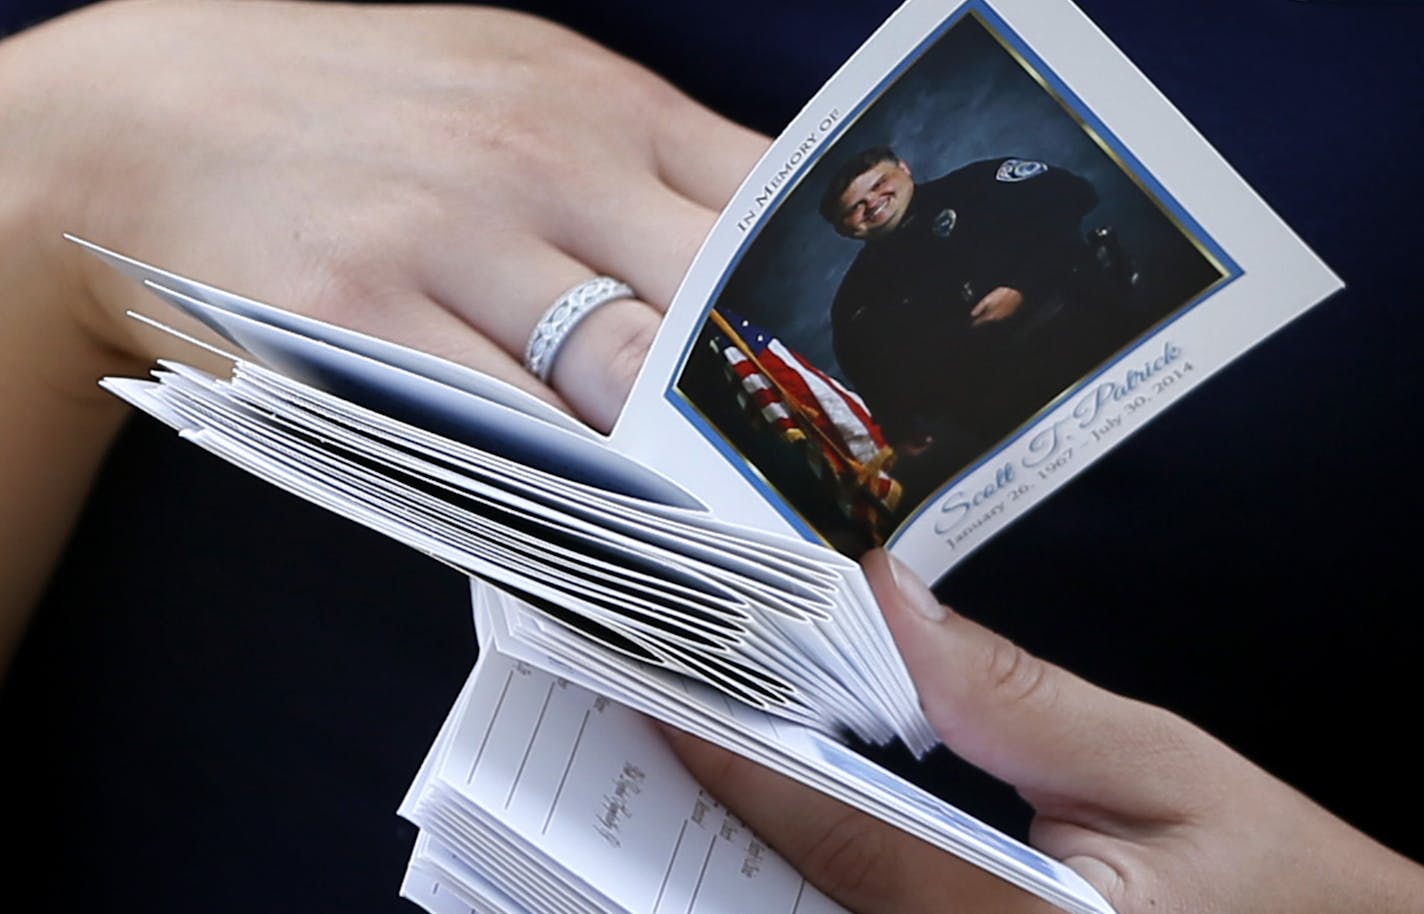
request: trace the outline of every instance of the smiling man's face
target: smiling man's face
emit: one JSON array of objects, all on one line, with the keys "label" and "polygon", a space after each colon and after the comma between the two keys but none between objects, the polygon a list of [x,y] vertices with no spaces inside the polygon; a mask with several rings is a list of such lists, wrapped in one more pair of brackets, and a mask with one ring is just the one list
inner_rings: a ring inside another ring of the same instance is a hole
[{"label": "smiling man's face", "polygon": [[855,178],[840,196],[840,213],[837,225],[842,234],[860,240],[871,240],[891,233],[898,227],[907,210],[914,191],[914,183],[908,167],[903,161],[886,160],[874,164]]}]

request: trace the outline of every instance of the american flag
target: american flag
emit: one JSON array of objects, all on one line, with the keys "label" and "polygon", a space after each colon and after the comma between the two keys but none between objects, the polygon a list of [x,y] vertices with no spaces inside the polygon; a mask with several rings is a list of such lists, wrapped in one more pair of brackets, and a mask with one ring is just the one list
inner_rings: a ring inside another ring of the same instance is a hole
[{"label": "american flag", "polygon": [[726,372],[737,392],[737,399],[757,423],[774,430],[787,444],[803,448],[812,472],[832,486],[839,508],[851,519],[874,522],[897,507],[902,488],[887,471],[894,454],[861,397],[764,329],[723,308],[714,308],[710,318],[721,332],[712,334],[712,345],[724,361]]}]

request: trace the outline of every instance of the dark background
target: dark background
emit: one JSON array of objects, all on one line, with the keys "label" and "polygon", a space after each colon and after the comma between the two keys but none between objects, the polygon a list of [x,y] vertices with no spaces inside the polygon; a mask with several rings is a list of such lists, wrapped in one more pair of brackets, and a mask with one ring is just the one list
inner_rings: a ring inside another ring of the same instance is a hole
[{"label": "dark background", "polygon": [[[1420,358],[1420,218],[1424,9],[1413,3],[1304,4],[1290,0],[1080,0],[1082,6],[1247,179],[1351,285],[1211,380],[960,566],[940,591],[961,610],[1107,686],[1179,710],[1365,830],[1419,860],[1424,856],[1417,818],[1417,550]],[[463,581],[451,571],[248,478],[142,420],[122,438],[0,696],[0,765],[12,850],[1,859],[11,898],[28,887],[44,896],[25,910],[206,911],[412,911],[395,894],[414,833],[393,811],[474,656]],[[727,114],[774,134],[891,8],[864,0],[788,0],[722,4],[531,3],[655,68]],[[933,774],[956,803],[1010,826],[1023,819],[1009,792],[944,763]],[[22,24],[54,6],[5,0],[0,16]]]}]

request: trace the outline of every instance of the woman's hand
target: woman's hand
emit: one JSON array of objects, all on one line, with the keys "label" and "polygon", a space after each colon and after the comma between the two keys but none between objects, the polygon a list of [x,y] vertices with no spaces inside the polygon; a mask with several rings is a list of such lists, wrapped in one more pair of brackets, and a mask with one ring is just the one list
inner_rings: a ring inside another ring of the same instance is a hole
[{"label": "woman's hand", "polygon": [[[992,632],[942,607],[927,588],[882,551],[868,555],[864,565],[929,716],[950,750],[1016,787],[1035,810],[1031,843],[1071,866],[1102,892],[1120,914],[1417,914],[1424,909],[1424,869],[1370,840],[1197,728],[1164,710],[1109,693],[1029,654]],[[824,890],[856,911],[913,914],[952,911],[1017,914],[1056,910],[1002,881],[848,807],[690,736],[673,735],[674,746],[699,780]]]},{"label": "woman's hand", "polygon": [[[123,314],[132,307],[191,328],[144,290],[61,238],[65,231],[204,282],[460,361],[563,405],[601,429],[611,426],[666,305],[719,210],[763,149],[766,141],[695,104],[648,71],[553,24],[507,11],[450,6],[377,7],[314,3],[131,0],[97,5],[0,42],[0,222],[1,259],[0,410],[0,665],[25,609],[36,596],[124,410],[94,383],[104,374],[143,372],[165,339]],[[602,306],[573,330],[544,385],[522,368],[523,349],[542,313],[568,288],[602,273],[627,282],[638,295]]]},{"label": "woman's hand", "polygon": [[554,399],[522,370],[519,357],[538,317],[563,291],[599,273],[627,281],[642,299],[607,305],[580,327],[558,361],[552,380],[568,405],[600,427],[609,426],[658,320],[716,214],[763,148],[764,140],[702,109],[642,68],[550,23],[506,11],[453,7],[357,7],[323,3],[131,2],[102,5],[20,36],[6,71],[30,90],[19,111],[7,104],[5,174],[23,174],[34,193],[27,244],[43,252],[50,277],[81,276],[80,323],[115,348],[145,361],[153,354],[140,324],[121,318],[124,309],[152,297],[58,239],[64,230],[205,281],[466,362]]}]

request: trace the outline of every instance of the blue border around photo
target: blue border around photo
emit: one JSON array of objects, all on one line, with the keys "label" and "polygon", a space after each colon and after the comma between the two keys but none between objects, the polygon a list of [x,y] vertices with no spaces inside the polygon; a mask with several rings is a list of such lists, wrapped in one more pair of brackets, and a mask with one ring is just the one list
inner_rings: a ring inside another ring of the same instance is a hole
[{"label": "blue border around photo", "polygon": [[[934,29],[880,82],[866,93],[802,164],[793,180],[780,191],[775,202],[762,213],[732,256],[702,309],[698,332],[686,339],[671,380],[663,396],[769,503],[806,541],[828,543],[827,539],[813,527],[681,392],[680,384],[693,348],[712,308],[742,260],[785,201],[795,193],[823,156],[836,147],[843,134],[940,40],[967,17],[975,14],[997,39],[1020,56],[1024,65],[1162,210],[1173,215],[1188,236],[1222,266],[1222,278],[1145,330],[1130,346],[1156,334],[1227,287],[1245,274],[1241,267],[1161,183],[1130,149],[989,4],[988,0],[969,0]],[[1123,352],[1080,380],[998,444],[932,492],[897,527],[886,545],[891,544],[943,495],[1024,437],[1039,417],[1120,364],[1127,354]]]}]

